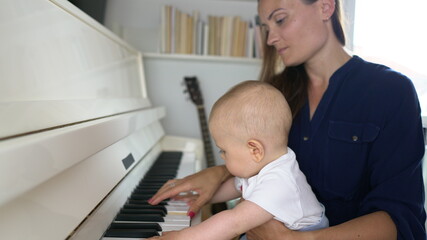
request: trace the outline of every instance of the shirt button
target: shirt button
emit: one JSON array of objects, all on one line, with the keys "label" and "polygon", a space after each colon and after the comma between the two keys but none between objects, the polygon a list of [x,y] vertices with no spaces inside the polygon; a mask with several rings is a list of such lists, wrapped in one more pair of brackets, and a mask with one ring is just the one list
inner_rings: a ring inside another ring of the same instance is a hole
[{"label": "shirt button", "polygon": [[305,136],[303,138],[304,141],[308,141],[309,137]]},{"label": "shirt button", "polygon": [[358,141],[358,136],[353,136],[352,139],[354,142]]}]

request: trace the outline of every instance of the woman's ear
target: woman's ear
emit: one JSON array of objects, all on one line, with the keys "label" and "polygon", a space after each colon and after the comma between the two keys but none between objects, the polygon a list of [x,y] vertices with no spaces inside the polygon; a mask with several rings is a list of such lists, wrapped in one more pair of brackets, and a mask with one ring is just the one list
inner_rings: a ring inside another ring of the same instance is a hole
[{"label": "woman's ear", "polygon": [[249,149],[250,153],[250,154],[253,160],[258,163],[264,158],[265,151],[263,145],[260,141],[252,139],[247,142],[248,151]]},{"label": "woman's ear", "polygon": [[322,15],[324,20],[329,20],[331,16],[332,16],[335,11],[336,3],[335,5],[335,0],[320,0],[321,4],[322,11]]}]

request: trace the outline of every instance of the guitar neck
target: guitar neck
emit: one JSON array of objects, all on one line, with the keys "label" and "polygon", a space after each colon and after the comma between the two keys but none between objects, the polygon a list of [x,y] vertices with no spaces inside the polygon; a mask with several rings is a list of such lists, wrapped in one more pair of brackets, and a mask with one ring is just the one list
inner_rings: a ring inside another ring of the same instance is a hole
[{"label": "guitar neck", "polygon": [[205,112],[204,106],[202,105],[197,105],[199,120],[201,130],[203,141],[207,164],[207,167],[211,167],[216,165],[215,163],[211,140],[208,127],[207,118]]}]

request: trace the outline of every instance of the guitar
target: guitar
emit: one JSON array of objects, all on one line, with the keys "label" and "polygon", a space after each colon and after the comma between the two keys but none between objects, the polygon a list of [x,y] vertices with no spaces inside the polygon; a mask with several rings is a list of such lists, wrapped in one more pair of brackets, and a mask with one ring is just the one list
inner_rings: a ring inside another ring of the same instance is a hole
[{"label": "guitar", "polygon": [[211,167],[216,165],[215,162],[212,146],[211,139],[208,127],[207,118],[205,112],[204,103],[202,95],[199,86],[198,81],[196,77],[184,77],[185,84],[188,92],[192,101],[196,106],[198,113],[199,121],[202,137],[204,147],[204,151],[206,156],[206,161],[207,167]]},{"label": "guitar", "polygon": [[[211,167],[216,165],[212,147],[211,138],[208,127],[207,118],[205,112],[204,103],[198,81],[196,77],[184,77],[185,84],[191,100],[196,106],[198,113],[199,120],[203,143],[206,160],[207,167]],[[210,210],[212,215],[214,214],[226,209],[227,209],[226,203],[217,203],[212,205]]]}]

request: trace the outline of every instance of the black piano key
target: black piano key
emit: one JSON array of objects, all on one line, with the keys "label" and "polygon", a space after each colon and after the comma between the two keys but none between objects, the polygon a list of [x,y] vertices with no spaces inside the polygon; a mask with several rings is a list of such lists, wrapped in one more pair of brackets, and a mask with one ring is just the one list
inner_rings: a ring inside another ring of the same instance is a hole
[{"label": "black piano key", "polygon": [[148,238],[161,235],[154,229],[110,229],[105,232],[104,237],[127,238]]},{"label": "black piano key", "polygon": [[148,222],[164,222],[164,218],[159,214],[122,214],[120,213],[116,215],[115,221],[129,221]]},{"label": "black piano key", "polygon": [[166,213],[160,209],[121,209],[119,213],[122,214],[154,214],[164,216],[162,217],[166,216]]},{"label": "black piano key", "polygon": [[166,214],[167,212],[167,210],[165,206],[163,205],[146,205],[130,204],[126,204],[122,207],[125,209],[158,209],[164,211]]},{"label": "black piano key", "polygon": [[144,184],[142,185],[137,185],[134,190],[147,190],[158,191],[161,187],[162,185],[159,186],[155,185],[149,186],[151,185]]},{"label": "black piano key", "polygon": [[181,160],[182,159],[170,158],[158,158],[154,164],[153,165],[153,166],[161,164],[166,164],[167,166],[167,164],[171,165],[172,164],[176,164],[180,162]]},{"label": "black piano key", "polygon": [[154,171],[158,171],[159,168],[164,168],[166,170],[177,170],[179,167],[180,160],[176,160],[178,161],[167,161],[157,162],[154,164],[153,165],[148,172],[153,170]]},{"label": "black piano key", "polygon": [[[127,202],[127,204],[145,205],[149,205],[151,206],[151,204],[150,204],[146,201],[142,200],[135,200],[129,199]],[[168,205],[168,201],[166,200],[160,202],[156,205]]]},{"label": "black piano key", "polygon": [[145,176],[145,177],[158,176],[163,176],[168,177],[172,176],[172,177],[176,176],[177,172],[177,169],[165,169],[165,171],[155,171],[147,172]]},{"label": "black piano key", "polygon": [[183,154],[183,152],[181,151],[163,151],[159,156],[158,158],[177,158],[181,159],[181,158]]},{"label": "black piano key", "polygon": [[170,163],[176,163],[180,161],[180,158],[164,157],[159,157],[154,164],[155,166],[155,164]]},{"label": "black piano key", "polygon": [[152,196],[152,194],[131,194],[131,197],[130,195],[129,199],[134,200],[142,200],[146,201],[150,199]]},{"label": "black piano key", "polygon": [[168,161],[164,160],[166,161],[158,162],[154,163],[153,166],[146,172],[159,172],[160,169],[157,167],[161,167],[163,168],[167,171],[173,171],[178,169],[179,168],[179,164],[180,160]]},{"label": "black piano key", "polygon": [[156,174],[173,173],[177,171],[179,167],[178,164],[172,163],[174,164],[157,164],[153,166],[160,166],[164,167],[163,169],[155,168],[150,168],[147,173],[153,174],[158,173]]},{"label": "black piano key", "polygon": [[151,177],[144,178],[145,182],[165,182],[171,179],[171,176],[149,176]]},{"label": "black piano key", "polygon": [[172,163],[176,163],[180,162],[181,159],[180,158],[166,157],[159,157],[154,164]]},{"label": "black piano key", "polygon": [[139,183],[136,187],[136,188],[140,188],[155,189],[160,189],[163,185],[163,183],[152,183],[143,182]]},{"label": "black piano key", "polygon": [[162,230],[161,226],[157,223],[121,223],[113,222],[109,227],[109,229],[153,229],[157,231],[162,231]]},{"label": "black piano key", "polygon": [[154,164],[152,165],[167,164],[175,164],[180,162],[181,161],[180,159],[172,158],[158,158]]},{"label": "black piano key", "polygon": [[158,178],[163,179],[167,179],[167,180],[175,178],[175,176],[178,174],[176,173],[172,174],[154,174],[146,175],[144,179],[157,179],[155,178],[160,179]]},{"label": "black piano key", "polygon": [[[178,168],[173,169],[169,168],[166,168],[165,171],[160,172],[159,170],[153,171],[151,171],[147,172],[144,178],[146,178],[154,176],[163,176],[167,177],[174,176],[172,177],[176,176],[177,172],[178,172]],[[164,166],[159,166],[159,168],[162,168]]]},{"label": "black piano key", "polygon": [[[145,177],[152,175],[176,175],[178,171],[179,167],[178,168],[179,163],[174,163],[170,164],[169,163],[165,164],[158,164],[151,166],[154,168],[152,168],[148,171],[147,172]],[[161,171],[161,169],[164,169],[164,171]]]},{"label": "black piano key", "polygon": [[157,189],[151,189],[141,188],[137,188],[131,193],[134,194],[140,194],[151,195],[151,196],[155,194],[157,191]]},{"label": "black piano key", "polygon": [[156,184],[162,184],[162,185],[168,181],[169,180],[171,179],[162,178],[158,178],[154,179],[150,178],[145,179],[145,178],[139,183],[142,184],[151,184],[149,183]]}]

